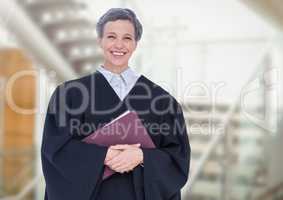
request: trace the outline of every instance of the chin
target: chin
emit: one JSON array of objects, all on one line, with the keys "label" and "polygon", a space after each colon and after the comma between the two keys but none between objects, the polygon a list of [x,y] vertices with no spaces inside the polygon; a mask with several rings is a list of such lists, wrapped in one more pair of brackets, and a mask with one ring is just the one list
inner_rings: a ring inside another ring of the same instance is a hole
[{"label": "chin", "polygon": [[116,67],[121,67],[128,66],[128,63],[126,62],[112,62],[112,65]]},{"label": "chin", "polygon": [[113,64],[114,67],[121,68],[129,65],[127,64]]}]

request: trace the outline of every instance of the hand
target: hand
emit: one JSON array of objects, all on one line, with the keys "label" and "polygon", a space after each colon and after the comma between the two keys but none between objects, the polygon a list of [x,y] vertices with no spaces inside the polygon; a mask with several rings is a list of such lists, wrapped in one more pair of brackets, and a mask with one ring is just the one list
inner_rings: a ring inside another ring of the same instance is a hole
[{"label": "hand", "polygon": [[130,171],[138,165],[143,162],[143,153],[141,149],[139,148],[140,146],[140,144],[135,144],[137,145],[119,145],[111,146],[110,149],[117,150],[123,150],[119,154],[112,159],[106,162],[106,165],[110,167],[113,170],[120,173],[128,172]]},{"label": "hand", "polygon": [[[120,147],[116,145],[114,146],[110,146],[108,149],[105,159],[104,164],[108,161],[112,159],[120,153],[122,152],[122,150],[126,148],[126,146],[123,147],[125,148],[120,148],[120,149],[116,147]],[[127,147],[132,146],[136,146],[138,147],[141,145],[139,144],[131,144],[133,145],[128,145]]]},{"label": "hand", "polygon": [[104,162],[105,165],[106,163],[106,162],[112,159],[122,152],[123,151],[119,150],[108,148],[106,156]]}]

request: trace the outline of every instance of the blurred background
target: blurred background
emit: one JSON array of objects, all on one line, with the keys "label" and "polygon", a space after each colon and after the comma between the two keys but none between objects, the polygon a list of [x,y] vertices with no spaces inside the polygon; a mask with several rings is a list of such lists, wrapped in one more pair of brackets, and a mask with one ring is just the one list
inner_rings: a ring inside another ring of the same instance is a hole
[{"label": "blurred background", "polygon": [[179,100],[183,107],[188,127],[192,151],[190,179],[182,191],[183,200],[283,200],[283,158],[281,154],[283,143],[282,87],[283,53],[283,0],[179,0],[175,1],[163,0],[104,0],[1,0],[0,5],[0,200],[42,200],[44,195],[44,182],[41,169],[40,150],[43,123],[49,98],[56,86],[64,81],[80,77],[94,72],[102,61],[102,55],[96,41],[95,25],[99,17],[111,7],[129,7],[137,13],[144,27],[144,35],[131,61],[131,66],[166,89]]}]

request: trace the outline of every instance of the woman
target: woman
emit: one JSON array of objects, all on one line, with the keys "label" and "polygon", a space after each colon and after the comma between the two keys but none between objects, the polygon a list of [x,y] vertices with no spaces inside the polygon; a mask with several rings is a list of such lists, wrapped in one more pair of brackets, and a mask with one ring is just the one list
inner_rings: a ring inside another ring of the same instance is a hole
[{"label": "woman", "polygon": [[[137,73],[128,66],[128,61],[135,50],[142,34],[142,26],[133,11],[129,9],[115,8],[108,11],[100,18],[96,28],[99,40],[99,44],[103,51],[105,63],[92,74],[79,79],[66,82],[57,87],[50,101],[46,117],[42,145],[42,163],[46,186],[45,199],[56,200],[151,200],[181,200],[180,190],[187,181],[190,161],[190,148],[183,115],[180,105],[170,94],[144,76]],[[137,112],[155,145],[155,149],[146,149],[137,144],[132,145],[126,144],[119,144],[108,147],[83,143],[81,140],[92,132],[128,110],[133,110]],[[102,181],[103,170],[106,165],[117,173]]]}]

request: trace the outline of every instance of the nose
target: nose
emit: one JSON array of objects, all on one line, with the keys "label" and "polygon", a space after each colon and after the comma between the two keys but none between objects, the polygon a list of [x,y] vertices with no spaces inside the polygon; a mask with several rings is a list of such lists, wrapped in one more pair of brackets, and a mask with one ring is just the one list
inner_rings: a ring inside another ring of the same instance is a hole
[{"label": "nose", "polygon": [[117,39],[115,43],[115,47],[120,48],[118,49],[123,48],[123,41],[119,39]]}]

